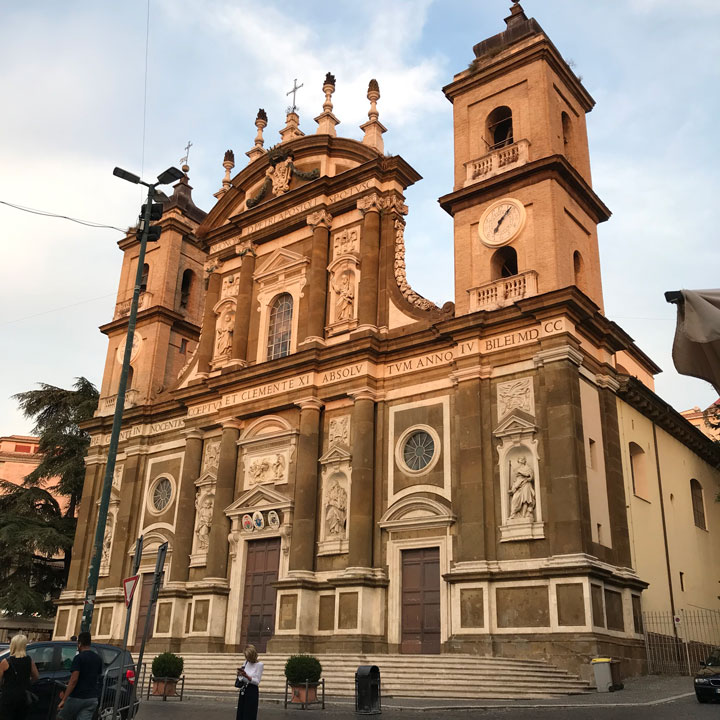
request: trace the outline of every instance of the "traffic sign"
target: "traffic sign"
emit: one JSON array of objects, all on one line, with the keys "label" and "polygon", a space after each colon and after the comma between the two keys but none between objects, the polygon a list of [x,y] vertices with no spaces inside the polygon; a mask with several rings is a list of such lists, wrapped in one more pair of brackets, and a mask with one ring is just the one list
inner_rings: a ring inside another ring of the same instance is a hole
[{"label": "traffic sign", "polygon": [[123,580],[123,588],[125,600],[126,607],[129,607],[131,600],[132,602],[133,595],[139,580],[139,575],[134,575],[134,576],[127,578]]}]

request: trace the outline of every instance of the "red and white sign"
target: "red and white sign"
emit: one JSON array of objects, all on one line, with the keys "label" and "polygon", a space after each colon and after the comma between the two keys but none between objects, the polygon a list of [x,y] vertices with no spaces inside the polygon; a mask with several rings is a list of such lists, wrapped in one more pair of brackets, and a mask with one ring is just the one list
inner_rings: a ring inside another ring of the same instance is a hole
[{"label": "red and white sign", "polygon": [[123,580],[123,588],[125,600],[126,607],[129,606],[139,580],[139,574],[134,576],[130,577]]}]

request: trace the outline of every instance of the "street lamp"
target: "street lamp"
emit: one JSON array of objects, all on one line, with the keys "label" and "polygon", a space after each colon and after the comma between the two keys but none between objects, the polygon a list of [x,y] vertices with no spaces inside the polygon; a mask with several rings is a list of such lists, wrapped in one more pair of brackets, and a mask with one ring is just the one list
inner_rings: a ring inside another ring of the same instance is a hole
[{"label": "street lamp", "polygon": [[156,186],[169,184],[184,177],[183,173],[175,167],[171,167],[158,175],[155,183],[146,183],[139,176],[117,167],[113,171],[113,175],[132,183],[145,185],[148,189],[147,201],[142,208],[139,256],[135,284],[131,304],[121,373],[118,388],[109,447],[91,559],[81,625],[82,631],[90,631],[97,588],[108,511],[124,407],[125,397],[143,273],[144,258],[148,239],[157,240],[159,233],[151,231],[150,222],[159,218],[162,206],[153,202]]}]

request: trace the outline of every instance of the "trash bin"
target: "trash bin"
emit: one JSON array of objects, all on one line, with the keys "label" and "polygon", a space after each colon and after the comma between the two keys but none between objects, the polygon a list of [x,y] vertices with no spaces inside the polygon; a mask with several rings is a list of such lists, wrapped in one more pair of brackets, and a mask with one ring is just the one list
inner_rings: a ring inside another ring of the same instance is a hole
[{"label": "trash bin", "polygon": [[381,714],[380,676],[380,672],[378,667],[373,665],[359,666],[355,675],[355,712],[359,714]]},{"label": "trash bin", "polygon": [[593,668],[597,692],[612,692],[618,690],[622,690],[624,686],[621,680],[620,669],[621,661],[606,657],[599,657],[591,659],[591,664]]}]

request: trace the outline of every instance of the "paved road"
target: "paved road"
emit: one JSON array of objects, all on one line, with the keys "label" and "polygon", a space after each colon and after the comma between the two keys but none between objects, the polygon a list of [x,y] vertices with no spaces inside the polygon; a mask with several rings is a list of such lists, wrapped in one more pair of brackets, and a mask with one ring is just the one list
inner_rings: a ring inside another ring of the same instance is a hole
[{"label": "paved road", "polygon": [[[529,707],[530,703],[523,702],[521,707],[516,705],[489,707],[479,709],[417,708],[418,701],[409,706],[410,701],[393,700],[393,707],[386,704],[380,717],[384,720],[431,720],[435,718],[453,720],[460,716],[462,720],[580,720],[683,720],[717,719],[720,715],[720,706],[698,704],[694,695],[668,701],[651,700],[640,703],[627,704],[621,693],[613,694],[613,704],[604,699],[598,704],[584,701],[572,707],[544,706]],[[201,701],[196,699],[180,703],[152,700],[144,704],[137,720],[234,720],[235,708],[231,703],[212,700]],[[261,702],[259,720],[335,720],[341,718],[357,718],[350,704],[329,704],[326,710],[293,708],[285,710],[282,705]],[[574,701],[569,698],[560,702],[570,705]]]}]

